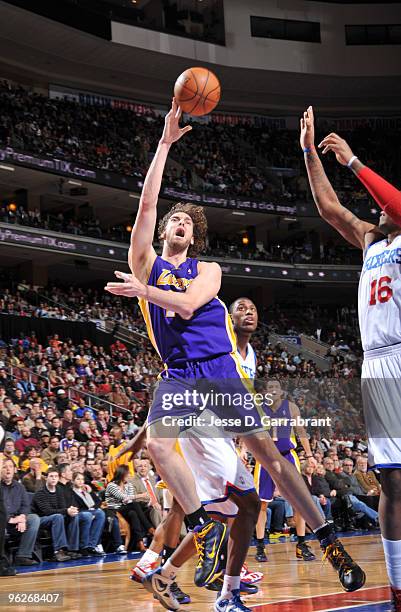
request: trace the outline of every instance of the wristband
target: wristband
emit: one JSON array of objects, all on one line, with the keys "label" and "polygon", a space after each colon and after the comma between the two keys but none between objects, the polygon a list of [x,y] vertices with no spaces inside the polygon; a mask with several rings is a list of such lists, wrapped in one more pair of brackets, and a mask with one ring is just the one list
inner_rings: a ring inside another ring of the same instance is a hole
[{"label": "wristband", "polygon": [[305,455],[305,458],[313,458],[313,455]]},{"label": "wristband", "polygon": [[305,147],[304,149],[303,147],[303,152],[306,153],[310,153],[312,152],[312,148],[310,147]]},{"label": "wristband", "polygon": [[351,168],[352,165],[355,160],[359,158],[357,156],[353,155],[348,162],[347,165],[348,168]]}]

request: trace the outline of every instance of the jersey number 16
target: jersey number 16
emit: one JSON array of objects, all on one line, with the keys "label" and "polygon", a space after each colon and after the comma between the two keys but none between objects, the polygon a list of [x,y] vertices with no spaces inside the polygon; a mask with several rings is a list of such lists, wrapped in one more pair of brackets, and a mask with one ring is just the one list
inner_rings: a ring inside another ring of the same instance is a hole
[{"label": "jersey number 16", "polygon": [[390,285],[392,281],[391,277],[387,276],[383,276],[378,279],[374,279],[371,283],[370,298],[369,305],[373,306],[377,304],[377,301],[381,303],[385,303],[392,297],[393,293],[392,289]]}]

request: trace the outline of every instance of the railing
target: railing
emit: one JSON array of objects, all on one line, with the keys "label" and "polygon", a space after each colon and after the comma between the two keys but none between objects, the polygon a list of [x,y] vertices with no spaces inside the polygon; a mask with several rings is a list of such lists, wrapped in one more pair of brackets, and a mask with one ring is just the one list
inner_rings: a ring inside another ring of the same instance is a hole
[{"label": "railing", "polygon": [[[121,412],[127,413],[127,415],[132,415],[132,411],[122,406],[115,404],[104,398],[92,394],[72,386],[70,387],[63,387],[66,391],[68,399],[72,401],[77,401],[78,397],[84,399],[86,406],[96,411],[100,408],[103,409],[108,410],[110,416],[113,416],[113,411],[118,413]],[[50,379],[31,370],[30,369],[17,366],[8,366],[6,369],[8,375],[17,380],[21,379],[23,373],[27,374],[29,383],[35,384],[40,380],[45,380],[47,391],[51,391],[52,385]],[[136,398],[136,402],[141,405],[140,401]]]},{"label": "railing", "polygon": [[[83,322],[89,321],[95,323],[97,328],[103,332],[111,334],[118,339],[125,342],[133,345],[137,345],[139,341],[148,340],[147,335],[138,329],[131,329],[123,325],[114,319],[102,320],[92,317],[87,318],[81,316],[77,311],[66,305],[62,302],[58,302],[41,293],[36,290],[32,291],[26,286],[20,283],[17,288],[21,291],[25,292],[25,297],[29,297],[26,295],[34,294],[38,301],[42,301],[48,303],[66,311],[68,314],[73,315],[72,320]],[[51,316],[48,318],[57,318],[57,316]],[[30,300],[32,302],[37,300]],[[33,305],[38,305],[37,303]]]},{"label": "railing", "polygon": [[285,347],[287,351],[293,355],[296,355],[300,353],[304,356],[308,357],[314,361],[319,368],[325,371],[329,370],[331,365],[331,360],[322,356],[307,348],[299,344],[295,344],[284,338],[279,334],[272,332],[268,332],[269,337],[269,341],[270,341],[276,344],[279,343]]}]

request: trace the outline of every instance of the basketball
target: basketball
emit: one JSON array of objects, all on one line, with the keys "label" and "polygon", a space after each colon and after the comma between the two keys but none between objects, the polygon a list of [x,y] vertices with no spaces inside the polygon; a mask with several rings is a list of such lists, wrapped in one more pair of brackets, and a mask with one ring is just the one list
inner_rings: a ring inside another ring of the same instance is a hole
[{"label": "basketball", "polygon": [[200,67],[194,67],[186,70],[177,78],[174,88],[174,95],[183,112],[195,116],[201,116],[210,113],[217,105],[220,99],[221,90],[219,81],[215,74],[206,68]]}]

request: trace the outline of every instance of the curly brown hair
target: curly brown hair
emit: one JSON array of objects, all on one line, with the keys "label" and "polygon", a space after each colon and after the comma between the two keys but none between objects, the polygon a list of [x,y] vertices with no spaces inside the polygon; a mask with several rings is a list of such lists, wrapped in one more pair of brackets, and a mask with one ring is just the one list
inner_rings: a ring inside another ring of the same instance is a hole
[{"label": "curly brown hair", "polygon": [[193,205],[188,203],[179,202],[172,207],[168,213],[166,213],[159,223],[158,228],[158,236],[160,240],[169,220],[176,212],[183,212],[189,215],[193,222],[193,234],[194,244],[189,246],[188,253],[188,257],[196,257],[205,249],[206,243],[207,229],[208,229],[206,216],[202,207]]}]

